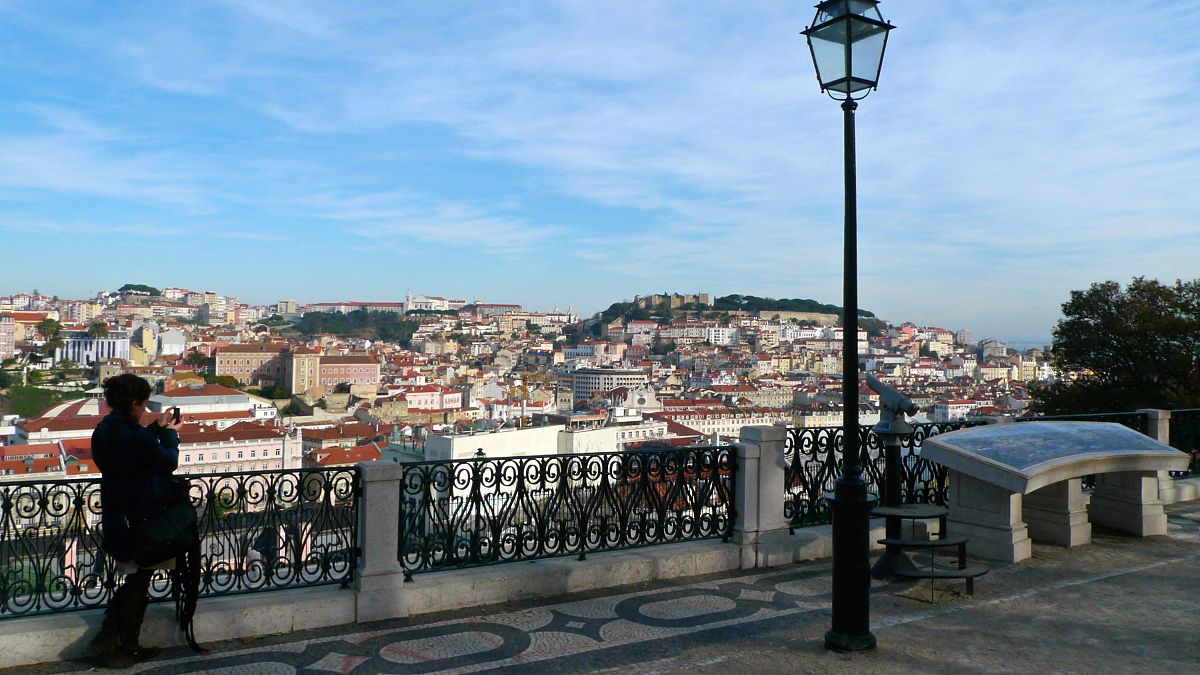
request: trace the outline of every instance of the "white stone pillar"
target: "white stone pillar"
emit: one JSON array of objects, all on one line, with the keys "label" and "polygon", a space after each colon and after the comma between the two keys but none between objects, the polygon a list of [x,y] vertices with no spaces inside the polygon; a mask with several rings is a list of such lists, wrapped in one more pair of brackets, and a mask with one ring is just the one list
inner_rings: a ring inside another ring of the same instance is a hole
[{"label": "white stone pillar", "polygon": [[741,566],[744,569],[756,567],[755,547],[757,543],[758,527],[758,502],[759,466],[761,451],[759,444],[740,442],[735,445],[737,467],[734,484],[734,507],[735,511],[734,542],[741,547]]},{"label": "white stone pillar", "polygon": [[1028,528],[1029,536],[1034,540],[1069,547],[1085,545],[1091,543],[1091,526],[1088,520],[1087,501],[1082,492],[1082,478],[1074,478],[1051,484],[1023,496],[1022,517]]},{"label": "white stone pillar", "polygon": [[400,480],[405,465],[391,462],[364,462],[358,464],[362,479],[362,493],[360,497],[358,536],[361,554],[355,576],[357,620],[361,622],[407,616],[408,612],[403,599],[404,574],[398,558]]},{"label": "white stone pillar", "polygon": [[737,445],[738,461],[738,472],[735,484],[737,514],[735,520],[735,540],[742,548],[742,567],[747,568],[789,564],[794,561],[795,542],[790,538],[789,525],[784,515],[785,489],[785,465],[784,448],[788,430],[777,426],[742,427],[740,441]]},{"label": "white stone pillar", "polygon": [[967,549],[970,554],[978,557],[1010,563],[1015,563],[1031,557],[1031,545],[1026,524],[1022,519],[1022,495],[951,469],[948,473],[949,486],[947,527],[949,534],[968,536]]},{"label": "white stone pillar", "polygon": [[1092,493],[1089,514],[1091,522],[1139,536],[1165,535],[1167,531],[1167,519],[1159,493],[1158,471],[1133,471],[1099,474],[1096,478],[1096,487]]},{"label": "white stone pillar", "polygon": [[[1148,436],[1164,444],[1169,445],[1170,437],[1170,427],[1171,411],[1156,409],[1140,409],[1135,412],[1146,413],[1148,420]],[[1176,502],[1176,491],[1173,479],[1168,471],[1157,471],[1159,500],[1166,504],[1170,504]]]}]

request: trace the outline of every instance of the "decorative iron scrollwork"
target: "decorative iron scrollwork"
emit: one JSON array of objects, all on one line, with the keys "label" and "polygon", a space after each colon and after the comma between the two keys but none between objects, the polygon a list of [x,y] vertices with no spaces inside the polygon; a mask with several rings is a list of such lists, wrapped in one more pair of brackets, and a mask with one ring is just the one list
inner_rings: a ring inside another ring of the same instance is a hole
[{"label": "decorative iron scrollwork", "polygon": [[[354,466],[323,469],[282,470],[187,476],[199,520],[203,569],[201,594],[207,596],[350,582],[357,561],[358,473]],[[41,613],[102,607],[120,582],[114,563],[101,549],[100,520],[102,509],[99,478],[0,483],[0,618]],[[151,583],[151,599],[167,600],[170,585],[165,572],[158,572]]]},{"label": "decorative iron scrollwork", "polygon": [[682,541],[728,537],[732,534],[735,456],[729,447],[501,458],[478,458],[405,464],[400,487],[399,560],[407,574],[573,555]]}]

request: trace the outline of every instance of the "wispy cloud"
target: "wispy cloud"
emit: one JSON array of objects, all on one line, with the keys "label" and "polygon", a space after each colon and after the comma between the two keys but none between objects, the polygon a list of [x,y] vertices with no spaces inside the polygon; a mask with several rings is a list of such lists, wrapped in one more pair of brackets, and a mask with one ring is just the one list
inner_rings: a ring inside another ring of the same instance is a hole
[{"label": "wispy cloud", "polygon": [[[673,287],[837,299],[840,290],[841,114],[818,94],[800,32],[812,7],[777,3],[514,2],[497,5],[273,3],[247,0],[208,7],[153,6],[134,13],[113,8],[86,32],[26,8],[11,18],[96,68],[40,62],[50,78],[14,91],[17,104],[38,126],[0,131],[0,187],[33,201],[39,191],[210,212],[245,237],[293,230],[289,223],[325,224],[360,245],[468,260],[445,275],[466,275],[501,294],[534,302],[566,262],[576,305],[596,307],[617,296]],[[1045,333],[1068,290],[1105,278],[1192,276],[1200,244],[1200,134],[1192,119],[1200,104],[1200,42],[1194,40],[1200,5],[1186,0],[1145,3],[1136,12],[1147,31],[1129,31],[1127,3],[1003,0],[946,9],[935,3],[884,3],[881,8],[899,27],[889,45],[882,89],[863,103],[858,116],[862,304],[892,318],[965,325],[983,332]],[[493,274],[530,253],[522,279]],[[291,247],[304,233],[277,241]]]}]

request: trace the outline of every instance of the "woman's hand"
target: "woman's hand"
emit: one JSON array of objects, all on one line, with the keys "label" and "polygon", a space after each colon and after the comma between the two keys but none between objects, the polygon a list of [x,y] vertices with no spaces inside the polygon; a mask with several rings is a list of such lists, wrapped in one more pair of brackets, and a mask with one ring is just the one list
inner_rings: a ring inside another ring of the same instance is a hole
[{"label": "woman's hand", "polygon": [[173,413],[167,412],[162,415],[158,421],[163,428],[170,429],[178,433],[179,430],[182,425],[182,422],[173,422]]}]

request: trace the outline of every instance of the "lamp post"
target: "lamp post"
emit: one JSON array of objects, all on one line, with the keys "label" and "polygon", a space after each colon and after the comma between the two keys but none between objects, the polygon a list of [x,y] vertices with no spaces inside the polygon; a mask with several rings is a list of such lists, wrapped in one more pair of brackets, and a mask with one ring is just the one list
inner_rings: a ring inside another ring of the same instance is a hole
[{"label": "lamp post", "polygon": [[877,498],[868,493],[859,448],[858,399],[858,340],[856,183],[854,114],[859,100],[876,88],[891,23],[884,22],[877,8],[878,0],[825,0],[819,4],[812,25],[804,30],[822,91],[841,103],[844,119],[845,202],[843,307],[843,469],[828,500],[831,506],[833,538],[832,628],[825,634],[825,647],[839,652],[873,649],[877,641],[869,629],[870,564],[869,559],[869,513]]}]

